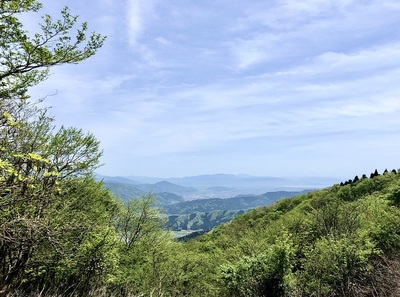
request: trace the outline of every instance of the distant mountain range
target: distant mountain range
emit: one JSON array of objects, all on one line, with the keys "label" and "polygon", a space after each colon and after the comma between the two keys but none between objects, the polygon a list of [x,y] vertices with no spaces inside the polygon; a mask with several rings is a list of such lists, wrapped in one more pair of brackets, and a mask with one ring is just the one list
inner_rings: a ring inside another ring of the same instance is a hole
[{"label": "distant mountain range", "polygon": [[166,192],[173,193],[178,195],[182,195],[194,193],[198,191],[196,188],[178,185],[165,181],[161,181],[154,184],[141,184],[134,186],[145,192],[149,192],[158,193]]},{"label": "distant mountain range", "polygon": [[147,183],[156,183],[161,181],[165,181],[182,186],[191,187],[202,190],[212,187],[243,188],[253,189],[256,188],[289,188],[293,187],[302,188],[319,188],[326,187],[332,184],[340,182],[341,180],[337,178],[327,177],[287,177],[283,178],[279,177],[259,177],[241,174],[242,175],[222,174],[212,174],[208,175],[203,175],[175,178],[168,178],[144,177],[134,176],[124,177],[138,182]]},{"label": "distant mountain range", "polygon": [[166,178],[131,176],[125,177],[119,176],[113,177],[101,175],[97,175],[96,178],[103,181],[113,192],[125,200],[142,194],[151,192],[155,194],[164,193],[171,193],[181,197],[185,200],[191,200],[203,198],[228,198],[242,194],[246,195],[251,194],[258,195],[270,191],[284,190],[291,191],[296,191],[306,189],[315,189],[322,188],[335,183],[340,183],[340,179],[325,177],[299,177],[284,178],[274,177],[258,177],[247,175],[216,174],[176,178]]}]

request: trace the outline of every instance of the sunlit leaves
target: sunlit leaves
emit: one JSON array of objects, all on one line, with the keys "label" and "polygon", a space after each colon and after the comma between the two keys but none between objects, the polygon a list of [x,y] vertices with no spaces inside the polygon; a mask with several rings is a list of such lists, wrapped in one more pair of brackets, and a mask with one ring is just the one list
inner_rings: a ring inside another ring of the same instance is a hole
[{"label": "sunlit leaves", "polygon": [[[31,37],[18,19],[18,13],[33,11],[39,11],[42,5],[39,1],[8,0],[0,2],[0,98],[27,98],[27,89],[47,78],[49,67],[69,63],[77,63],[93,55],[102,45],[105,39],[104,37],[96,33],[88,34],[88,25],[84,22],[77,28],[77,23],[78,17],[71,14],[66,6],[61,12],[61,18],[55,20],[49,15],[45,15],[41,25],[40,23],[41,32],[35,34]],[[77,30],[74,38],[72,32],[72,30]]]}]

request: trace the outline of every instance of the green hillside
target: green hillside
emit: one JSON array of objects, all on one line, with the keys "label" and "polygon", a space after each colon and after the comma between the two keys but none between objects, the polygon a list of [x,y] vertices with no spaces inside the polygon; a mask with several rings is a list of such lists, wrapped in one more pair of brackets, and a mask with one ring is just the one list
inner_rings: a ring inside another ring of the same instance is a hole
[{"label": "green hillside", "polygon": [[292,197],[302,193],[306,193],[309,191],[276,191],[274,192],[268,192],[261,195],[242,195],[230,198],[224,198],[226,199],[219,198],[199,199],[191,201],[186,201],[173,204],[163,207],[163,213],[174,215],[181,214],[189,214],[197,212],[210,212],[218,210],[245,210],[262,206],[268,205],[284,197]]},{"label": "green hillside", "polygon": [[[128,201],[136,197],[142,196],[146,194],[145,191],[138,188],[138,185],[116,182],[104,182],[104,186],[108,189],[117,197],[124,201]],[[178,195],[172,193],[164,192],[158,192],[154,194],[156,197],[156,205],[161,207],[167,205],[184,201],[182,197]]]},{"label": "green hillside", "polygon": [[209,269],[207,273],[200,273],[195,282],[201,282],[210,289],[208,296],[219,296],[399,296],[400,290],[400,209],[400,175],[393,172],[382,175],[351,181],[322,190],[280,201],[271,206],[256,209],[236,218],[228,224],[218,227],[211,232],[189,243],[191,249],[208,261],[202,269]]},{"label": "green hillside", "polygon": [[[280,198],[287,197],[292,197],[301,193],[307,193],[308,191],[297,192],[279,191],[265,193],[261,195],[243,195],[231,198],[222,199],[218,198],[200,199],[192,201],[186,201],[164,206],[161,211],[169,216],[166,225],[166,230],[174,231],[174,236],[180,238],[182,233],[185,237],[194,230],[199,234],[198,231],[208,231],[215,227],[228,222],[237,216],[242,214],[256,207],[269,205]],[[180,231],[187,230],[186,234]],[[193,233],[192,237],[196,236]]]},{"label": "green hillside", "polygon": [[200,230],[207,231],[221,224],[226,223],[230,221],[235,217],[244,213],[244,210],[217,210],[210,212],[197,212],[189,214],[173,215],[168,216],[168,220],[166,224],[166,229],[175,231],[188,230]]},{"label": "green hillside", "polygon": [[108,189],[117,197],[118,197],[123,200],[126,201],[135,197],[140,196],[145,194],[145,192],[137,188],[135,185],[131,184],[115,182],[104,182],[104,187]]}]

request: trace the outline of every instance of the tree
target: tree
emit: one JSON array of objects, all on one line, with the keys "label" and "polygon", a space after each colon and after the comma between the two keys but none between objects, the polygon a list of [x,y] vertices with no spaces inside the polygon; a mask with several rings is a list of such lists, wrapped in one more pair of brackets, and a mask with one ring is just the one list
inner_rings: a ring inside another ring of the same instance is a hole
[{"label": "tree", "polygon": [[46,290],[45,295],[51,296],[60,294],[69,295],[73,292],[82,294],[98,287],[105,286],[112,281],[116,273],[116,264],[119,258],[117,249],[118,239],[114,225],[119,212],[119,205],[110,192],[104,188],[102,183],[95,181],[92,177],[76,178],[69,178],[60,184],[59,193],[53,198],[51,206],[47,208],[44,218],[47,228],[47,238],[43,238],[38,247],[34,250],[24,273],[24,278],[20,287],[25,293]]},{"label": "tree", "polygon": [[32,12],[38,12],[43,5],[37,0],[0,0],[0,99],[7,99],[26,98],[28,88],[42,81],[48,77],[49,73],[49,67],[70,63],[77,63],[95,54],[97,50],[101,47],[105,39],[103,36],[94,33],[89,36],[87,34],[88,27],[86,23],[82,23],[74,38],[71,37],[71,31],[77,23],[78,17],[71,15],[67,7],[61,10],[61,20],[53,20],[51,16],[47,15],[43,16],[43,22],[40,26],[42,31],[30,37],[28,33],[24,28],[18,17],[21,13]]},{"label": "tree", "polygon": [[101,154],[98,141],[90,134],[85,134],[79,129],[61,127],[57,132],[52,124],[53,119],[46,108],[39,108],[37,102],[29,102],[28,88],[39,83],[48,77],[50,67],[63,64],[77,63],[93,55],[102,45],[105,38],[97,34],[87,35],[88,26],[84,22],[76,32],[75,38],[71,37],[71,31],[77,23],[77,17],[70,14],[68,8],[61,10],[61,20],[54,20],[48,15],[44,16],[41,26],[41,32],[31,35],[26,31],[18,18],[24,12],[38,12],[42,5],[38,0],[0,0],[0,210],[0,262],[2,268],[0,272],[0,294],[5,294],[16,287],[24,279],[33,260],[46,245],[59,249],[62,245],[60,238],[63,229],[54,228],[54,218],[60,218],[60,210],[65,209],[61,198],[70,199],[61,195],[65,183],[91,174],[98,165]]},{"label": "tree", "polygon": [[305,251],[305,258],[301,277],[305,287],[305,291],[309,293],[309,296],[357,296],[355,291],[357,282],[364,277],[369,268],[368,259],[375,253],[373,243],[365,236],[342,236],[338,238],[330,237],[322,237],[311,247]]},{"label": "tree", "polygon": [[[101,154],[99,150],[99,142],[90,134],[85,135],[80,129],[61,127],[58,132],[53,132],[52,118],[46,116],[45,112],[27,103],[24,110],[26,118],[20,114],[17,122],[11,115],[0,129],[0,142],[2,146],[0,153],[1,169],[0,184],[0,206],[1,210],[0,219],[0,260],[3,266],[0,276],[0,285],[4,288],[11,288],[22,280],[24,272],[30,260],[38,249],[47,241],[57,243],[54,239],[59,230],[53,228],[51,215],[59,215],[59,211],[53,214],[52,210],[66,203],[62,198],[63,185],[70,180],[80,178],[92,172],[98,165],[98,161]],[[65,197],[66,200],[74,197]]]},{"label": "tree", "polygon": [[166,271],[166,266],[172,253],[169,233],[165,233],[163,230],[165,223],[161,217],[158,210],[154,208],[155,198],[151,193],[142,197],[138,197],[131,200],[123,207],[117,222],[117,231],[119,235],[120,259],[119,266],[121,270],[121,274],[115,285],[120,294],[124,295],[145,293],[145,295],[149,295],[162,296],[165,289],[165,283],[170,273],[171,266]]},{"label": "tree", "polygon": [[224,280],[225,286],[230,296],[288,296],[291,290],[292,268],[292,262],[294,254],[294,249],[292,241],[288,234],[282,234],[280,241],[272,245],[263,253],[252,257],[246,256],[239,260],[237,263],[224,266],[222,269],[222,279]]}]

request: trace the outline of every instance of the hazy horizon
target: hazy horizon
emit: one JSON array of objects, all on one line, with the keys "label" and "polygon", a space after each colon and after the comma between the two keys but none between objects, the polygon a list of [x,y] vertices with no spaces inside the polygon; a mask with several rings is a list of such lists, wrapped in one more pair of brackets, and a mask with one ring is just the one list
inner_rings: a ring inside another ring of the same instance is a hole
[{"label": "hazy horizon", "polygon": [[98,175],[111,177],[115,177],[134,178],[136,177],[145,178],[172,179],[177,178],[195,177],[202,176],[225,175],[231,175],[241,177],[239,176],[246,177],[244,176],[259,178],[283,178],[281,179],[288,178],[329,178],[343,180],[353,179],[356,175],[360,178],[364,173],[369,177],[371,173],[377,170],[379,174],[383,174],[384,170],[392,171],[393,169],[397,170],[400,168],[383,168],[385,169],[374,168],[369,171],[356,173],[351,176],[343,176],[335,175],[337,176],[319,175],[321,176],[315,175],[289,175],[291,174],[285,175],[257,175],[245,173],[225,173],[221,172],[211,173],[189,174],[190,175],[174,176],[142,175],[131,174],[121,175],[122,174],[112,175],[106,173],[108,172],[102,172],[96,169],[96,174]]}]

